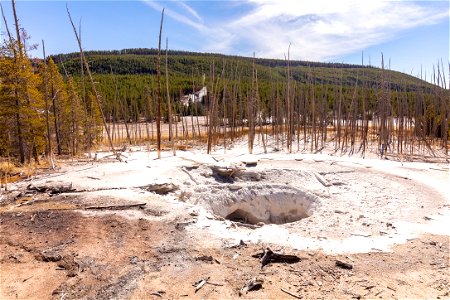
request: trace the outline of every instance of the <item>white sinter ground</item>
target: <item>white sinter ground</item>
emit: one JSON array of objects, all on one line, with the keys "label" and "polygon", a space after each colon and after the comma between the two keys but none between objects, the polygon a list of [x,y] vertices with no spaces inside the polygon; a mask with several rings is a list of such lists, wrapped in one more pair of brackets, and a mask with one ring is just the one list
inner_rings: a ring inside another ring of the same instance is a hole
[{"label": "white sinter ground", "polygon": [[[374,156],[363,159],[357,154],[350,157],[327,154],[286,153],[269,147],[266,155],[260,146],[255,147],[253,155],[249,155],[246,142],[236,143],[225,151],[219,147],[209,156],[204,149],[178,151],[175,157],[169,152],[162,152],[162,159],[157,160],[155,151],[149,152],[142,148],[135,148],[126,153],[126,162],[101,160],[110,153],[98,153],[99,162],[62,166],[58,173],[34,178],[33,185],[71,183],[78,192],[70,195],[74,201],[88,205],[143,202],[147,204],[145,209],[109,212],[82,212],[88,214],[117,213],[129,218],[143,218],[165,220],[169,222],[183,222],[192,242],[218,246],[246,241],[304,250],[320,249],[327,253],[350,253],[376,251],[389,251],[392,246],[426,233],[450,236],[449,163],[402,162],[391,160],[382,160]],[[148,186],[157,183],[173,183],[179,189],[166,195],[157,195],[146,190]],[[230,177],[221,176],[214,171],[218,167],[240,169],[239,173]],[[17,183],[17,189],[23,189],[28,182]],[[68,194],[58,196],[54,200],[65,199]],[[242,221],[251,225],[245,227],[235,221]]]}]

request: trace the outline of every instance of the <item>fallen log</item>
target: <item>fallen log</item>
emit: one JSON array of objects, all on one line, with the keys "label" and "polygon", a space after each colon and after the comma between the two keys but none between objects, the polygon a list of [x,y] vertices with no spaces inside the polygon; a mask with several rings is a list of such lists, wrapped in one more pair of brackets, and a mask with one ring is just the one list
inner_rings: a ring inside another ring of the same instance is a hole
[{"label": "fallen log", "polygon": [[90,210],[124,210],[128,209],[135,208],[143,209],[146,204],[147,203],[137,203],[135,204],[118,205],[100,206],[92,206],[86,207],[83,209]]},{"label": "fallen log", "polygon": [[339,260],[336,260],[335,264],[337,265],[335,266],[345,269],[353,269],[353,265],[349,264],[350,263],[343,262]]},{"label": "fallen log", "polygon": [[302,299],[303,297],[300,295],[295,294],[283,288],[281,288],[281,292],[282,291],[287,294],[293,297],[298,299]]},{"label": "fallen log", "polygon": [[42,184],[44,185],[38,185],[30,184],[27,186],[27,190],[30,191],[35,191],[41,193],[49,193],[53,195],[58,194],[72,192],[76,191],[75,187],[74,189],[72,183],[69,184],[65,184],[49,185]]},{"label": "fallen log", "polygon": [[230,178],[235,176],[238,173],[242,171],[242,169],[237,167],[229,167],[215,166],[211,166],[211,170],[216,174],[222,177]]},{"label": "fallen log", "polygon": [[198,281],[193,284],[194,287],[195,285],[195,293],[203,287],[208,281],[210,277],[209,276],[205,278]]},{"label": "fallen log", "polygon": [[256,258],[260,258],[261,264],[261,269],[266,265],[270,263],[288,263],[290,264],[299,262],[301,260],[299,256],[294,255],[290,255],[278,253],[273,252],[270,248],[265,248],[267,249],[263,252],[252,255],[252,257]]},{"label": "fallen log", "polygon": [[177,190],[178,188],[179,187],[172,183],[164,183],[158,184],[160,183],[156,183],[154,184],[150,184],[146,186],[140,187],[150,192],[153,192],[160,195],[165,195],[169,193]]},{"label": "fallen log", "polygon": [[255,278],[250,279],[252,280],[247,281],[243,288],[241,288],[239,292],[239,296],[241,296],[248,293],[248,291],[257,290],[262,289],[263,279]]}]

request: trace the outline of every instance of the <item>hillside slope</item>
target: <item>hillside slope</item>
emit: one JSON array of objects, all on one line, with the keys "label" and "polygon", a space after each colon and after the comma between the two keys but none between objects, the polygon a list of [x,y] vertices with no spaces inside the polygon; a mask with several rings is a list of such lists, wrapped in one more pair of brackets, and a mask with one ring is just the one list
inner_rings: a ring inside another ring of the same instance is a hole
[{"label": "hillside slope", "polygon": [[[216,75],[224,69],[227,77],[232,74],[242,77],[251,76],[253,62],[258,73],[258,79],[263,82],[268,81],[281,81],[286,79],[287,61],[275,59],[265,59],[224,55],[168,50],[168,66],[170,75],[187,79],[184,88],[192,88],[192,77],[204,75],[209,76],[214,65]],[[310,81],[317,84],[327,84],[332,85],[341,84],[345,86],[363,85],[374,88],[381,84],[382,69],[374,67],[336,63],[327,63],[300,61],[290,61],[292,78],[299,83],[306,83]],[[122,75],[156,75],[156,63],[157,49],[126,49],[110,51],[87,51],[86,54],[94,74],[108,74],[112,73]],[[395,71],[385,70],[384,75],[385,81],[389,82],[391,90],[414,91],[427,91],[431,89],[432,85],[415,77]],[[53,59],[61,65],[63,62],[69,74],[76,75],[80,74],[80,63],[78,53],[55,55]],[[164,63],[164,56],[161,62]]]}]

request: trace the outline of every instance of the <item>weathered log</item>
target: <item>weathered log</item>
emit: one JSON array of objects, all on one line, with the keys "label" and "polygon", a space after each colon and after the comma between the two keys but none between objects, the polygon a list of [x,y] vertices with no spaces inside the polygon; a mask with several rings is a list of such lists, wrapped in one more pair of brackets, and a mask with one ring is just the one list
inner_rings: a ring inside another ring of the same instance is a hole
[{"label": "weathered log", "polygon": [[153,192],[160,195],[165,195],[171,192],[178,190],[178,186],[172,183],[164,183],[160,184],[156,183],[154,184],[150,184],[146,186],[140,187],[148,191]]},{"label": "weathered log", "polygon": [[300,295],[295,294],[283,288],[281,288],[281,292],[282,291],[287,294],[293,297],[298,299],[302,299],[303,297]]},{"label": "weathered log", "polygon": [[239,292],[239,296],[241,296],[248,293],[248,291],[257,290],[259,290],[261,287],[262,289],[263,279],[257,278],[252,278],[252,279],[246,282],[243,288],[241,288]]},{"label": "weathered log", "polygon": [[195,285],[195,293],[203,287],[208,281],[210,277],[209,276],[205,278],[198,281],[193,284],[194,287]]},{"label": "weathered log", "polygon": [[339,260],[336,260],[335,264],[337,265],[335,266],[345,269],[353,269],[353,265],[352,265],[348,263],[343,262]]},{"label": "weathered log", "polygon": [[270,263],[288,263],[290,264],[299,262],[301,260],[299,256],[293,255],[289,255],[278,253],[273,252],[270,248],[268,248],[263,252],[252,255],[252,257],[259,258],[260,258],[261,264],[261,268]]},{"label": "weathered log", "polygon": [[74,189],[72,183],[68,184],[66,184],[48,185],[42,184],[44,185],[38,185],[30,184],[27,186],[27,190],[30,191],[35,191],[41,193],[59,194],[64,193],[72,192],[76,191],[75,187]]},{"label": "weathered log", "polygon": [[230,178],[235,176],[235,175],[243,170],[243,169],[236,167],[229,167],[215,166],[211,166],[211,170],[216,174],[222,177]]},{"label": "weathered log", "polygon": [[146,204],[147,203],[137,203],[135,204],[117,205],[99,206],[92,206],[86,207],[83,209],[92,210],[124,210],[128,209],[135,208],[143,209]]}]

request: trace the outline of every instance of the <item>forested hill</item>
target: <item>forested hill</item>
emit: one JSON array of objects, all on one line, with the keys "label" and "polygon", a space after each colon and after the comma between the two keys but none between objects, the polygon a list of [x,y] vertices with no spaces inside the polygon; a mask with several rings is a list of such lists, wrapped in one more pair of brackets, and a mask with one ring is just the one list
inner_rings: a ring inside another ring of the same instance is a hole
[{"label": "forested hill", "polygon": [[[374,88],[380,86],[383,81],[388,82],[391,89],[399,91],[426,91],[432,88],[432,85],[415,77],[400,72],[385,70],[383,74],[381,68],[376,67],[336,63],[328,63],[301,61],[289,61],[292,78],[299,83],[307,83],[350,86],[365,86]],[[197,77],[203,75],[210,76],[214,64],[216,76],[225,70],[225,77],[237,76],[243,78],[251,75],[253,62],[258,73],[259,81],[281,81],[286,79],[287,69],[287,61],[276,59],[266,59],[215,54],[168,50],[168,63],[169,73],[180,78],[185,78],[185,90],[192,86],[188,78]],[[157,49],[126,49],[122,50],[102,51],[87,51],[86,55],[94,74],[136,75],[156,74],[156,61]],[[77,76],[80,72],[80,64],[79,53],[71,53],[52,56],[54,60],[62,69],[62,62],[68,73]],[[162,55],[162,66],[165,61],[165,50]]]}]

